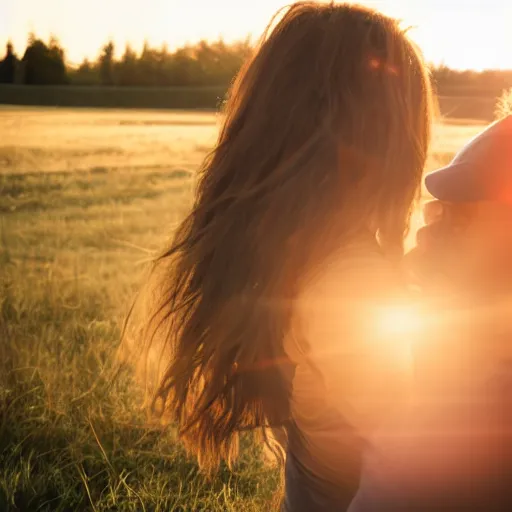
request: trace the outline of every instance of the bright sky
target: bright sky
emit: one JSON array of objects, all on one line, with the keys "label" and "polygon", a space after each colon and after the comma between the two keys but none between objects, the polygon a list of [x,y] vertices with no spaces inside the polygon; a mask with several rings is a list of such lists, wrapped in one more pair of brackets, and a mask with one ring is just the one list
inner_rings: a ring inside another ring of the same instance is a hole
[{"label": "bright sky", "polygon": [[[27,35],[31,31],[45,39],[53,32],[67,49],[68,61],[78,63],[85,57],[95,58],[101,46],[111,37],[121,52],[128,41],[138,50],[146,39],[155,46],[166,42],[171,48],[186,42],[193,42],[202,38],[213,39],[223,36],[226,40],[239,39],[250,33],[258,36],[277,9],[290,2],[283,0],[0,0],[0,45],[11,38],[19,55],[24,51]],[[508,0],[360,0],[359,3],[376,7],[386,13],[402,19],[405,25],[416,26],[411,35],[421,46],[427,59],[437,64],[442,62],[459,69],[512,68],[512,3]]]}]

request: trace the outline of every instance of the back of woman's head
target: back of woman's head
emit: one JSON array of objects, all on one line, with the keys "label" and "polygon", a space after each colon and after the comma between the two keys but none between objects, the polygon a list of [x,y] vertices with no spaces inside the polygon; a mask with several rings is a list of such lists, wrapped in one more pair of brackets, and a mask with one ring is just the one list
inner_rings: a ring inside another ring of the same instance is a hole
[{"label": "back of woman's head", "polygon": [[360,6],[307,3],[293,4],[260,45],[237,77],[225,108],[226,119],[215,148],[203,165],[194,207],[176,233],[172,246],[156,264],[164,273],[157,309],[148,321],[144,342],[162,338],[170,361],[157,389],[156,402],[177,421],[184,443],[206,468],[214,466],[222,459],[232,460],[237,452],[239,430],[286,420],[291,389],[283,340],[288,331],[299,279],[332,251],[342,247],[348,238],[364,232],[374,235],[386,252],[400,255],[412,205],[418,191],[429,142],[431,107],[429,77],[419,53],[394,20]]}]

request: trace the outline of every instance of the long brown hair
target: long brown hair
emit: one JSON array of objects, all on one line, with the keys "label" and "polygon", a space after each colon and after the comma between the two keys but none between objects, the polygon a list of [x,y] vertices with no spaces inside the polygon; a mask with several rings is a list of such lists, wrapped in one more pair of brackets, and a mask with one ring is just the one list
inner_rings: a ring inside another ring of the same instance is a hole
[{"label": "long brown hair", "polygon": [[154,263],[159,282],[155,309],[148,318],[141,338],[146,349],[158,338],[162,341],[166,369],[158,380],[153,404],[176,422],[182,439],[204,468],[213,468],[223,459],[231,462],[238,453],[238,434],[242,429],[281,424],[288,416],[291,389],[283,340],[287,334],[300,279],[351,236],[369,230],[389,254],[401,254],[413,201],[417,195],[429,144],[431,113],[430,80],[421,56],[396,21],[370,9],[352,5],[302,2],[291,5],[273,29],[264,37],[235,80],[225,106],[225,121],[216,145],[202,166],[194,206],[175,234],[171,247]]}]

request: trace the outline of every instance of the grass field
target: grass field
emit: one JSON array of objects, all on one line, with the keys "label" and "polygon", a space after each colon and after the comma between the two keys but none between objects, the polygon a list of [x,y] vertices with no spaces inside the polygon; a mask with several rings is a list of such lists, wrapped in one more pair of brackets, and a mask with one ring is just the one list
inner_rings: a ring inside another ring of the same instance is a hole
[{"label": "grass field", "polygon": [[[169,235],[190,204],[195,170],[215,139],[218,121],[213,114],[176,112],[26,109],[0,108],[0,511],[78,510],[215,511],[253,511],[267,509],[279,481],[278,472],[264,463],[260,451],[247,440],[242,459],[232,473],[224,467],[212,482],[203,477],[175,442],[173,432],[148,427],[140,408],[141,396],[126,369],[113,381],[109,372],[119,340],[119,325],[141,276],[144,263]],[[481,127],[477,123],[438,124],[429,167],[448,161],[455,150]]]}]

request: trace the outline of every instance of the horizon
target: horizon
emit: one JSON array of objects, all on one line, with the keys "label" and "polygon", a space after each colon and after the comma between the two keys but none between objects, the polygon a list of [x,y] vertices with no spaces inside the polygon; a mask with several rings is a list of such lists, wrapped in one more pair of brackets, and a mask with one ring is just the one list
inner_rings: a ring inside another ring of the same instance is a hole
[{"label": "horizon", "polygon": [[[91,61],[96,59],[103,45],[112,40],[116,47],[116,56],[121,55],[127,43],[139,53],[145,41],[152,47],[168,46],[170,50],[204,40],[211,42],[222,38],[228,43],[249,38],[253,40],[259,37],[276,11],[289,3],[282,0],[264,0],[248,3],[232,0],[196,0],[193,4],[179,0],[154,0],[147,6],[140,0],[126,4],[120,0],[111,0],[108,5],[102,5],[102,0],[90,0],[87,4],[62,0],[48,0],[43,6],[36,0],[16,0],[0,7],[0,45],[11,41],[17,54],[22,57],[30,32],[46,41],[54,34],[66,51],[67,64],[77,66],[86,58]],[[368,0],[357,2],[403,20],[403,27],[412,26],[410,34],[423,51],[426,60],[436,66],[445,65],[454,70],[512,70],[512,52],[507,51],[512,42],[512,36],[508,35],[508,22],[512,17],[512,7],[503,5],[500,0],[487,0],[485,12],[477,0],[466,0],[464,13],[460,11],[460,3],[455,0],[431,0],[426,6],[422,0]]]}]

